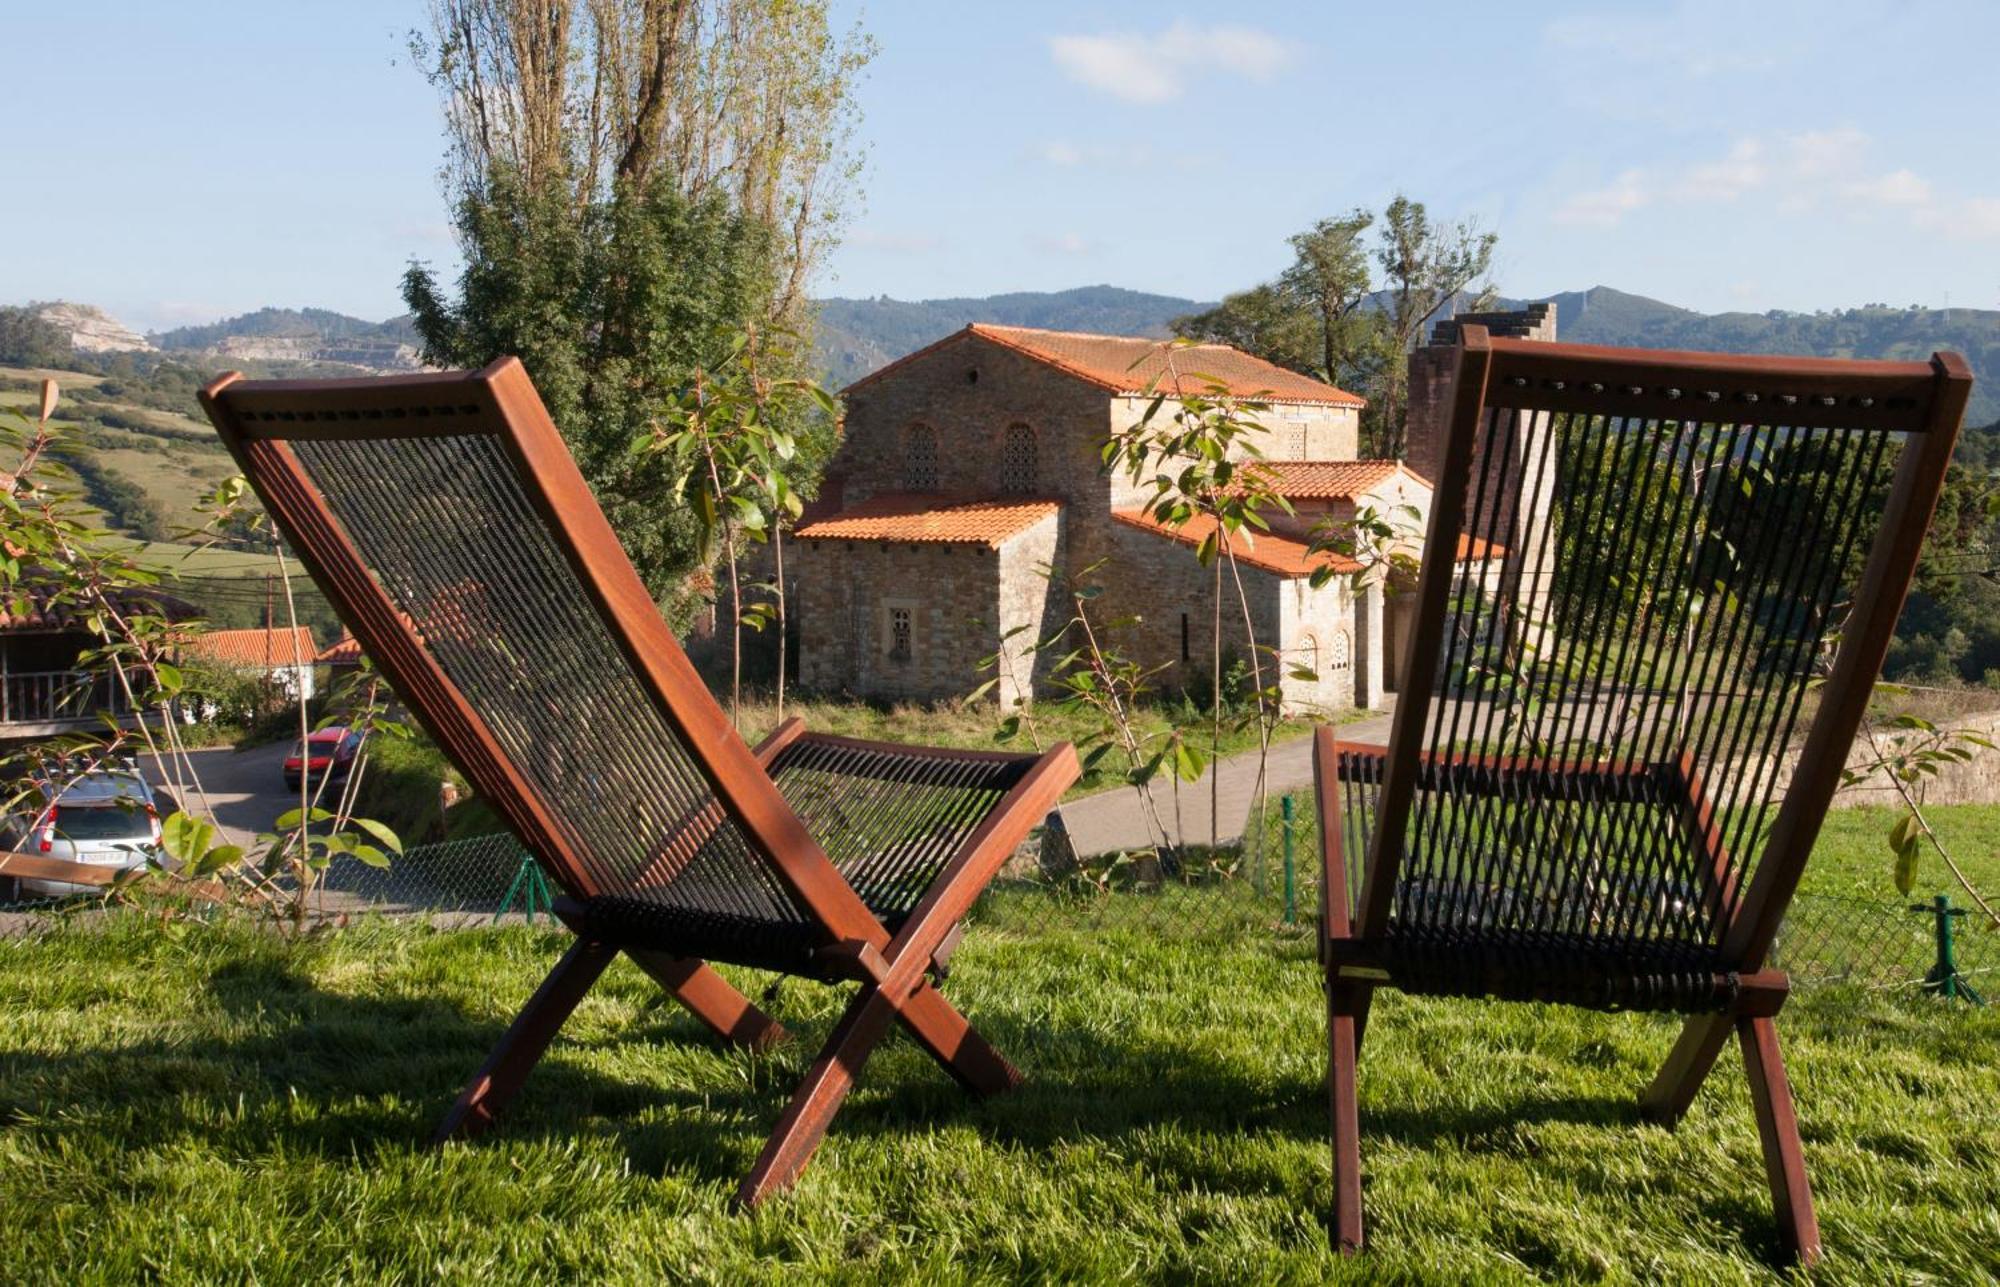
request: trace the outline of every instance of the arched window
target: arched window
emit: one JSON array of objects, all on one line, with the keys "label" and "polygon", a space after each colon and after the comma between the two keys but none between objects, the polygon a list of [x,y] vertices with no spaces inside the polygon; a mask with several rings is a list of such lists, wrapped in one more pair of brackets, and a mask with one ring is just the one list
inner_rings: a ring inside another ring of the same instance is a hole
[{"label": "arched window", "polygon": [[1002,440],[1000,458],[1000,492],[1008,494],[1033,494],[1039,489],[1038,448],[1036,434],[1032,427],[1023,423],[1014,423],[1006,429]]},{"label": "arched window", "polygon": [[937,433],[927,425],[918,424],[910,427],[905,435],[902,480],[904,490],[914,492],[934,492],[939,489]]},{"label": "arched window", "polygon": [[1349,634],[1344,630],[1336,630],[1331,637],[1330,646],[1330,668],[1337,673],[1345,671],[1351,666],[1351,644]]}]

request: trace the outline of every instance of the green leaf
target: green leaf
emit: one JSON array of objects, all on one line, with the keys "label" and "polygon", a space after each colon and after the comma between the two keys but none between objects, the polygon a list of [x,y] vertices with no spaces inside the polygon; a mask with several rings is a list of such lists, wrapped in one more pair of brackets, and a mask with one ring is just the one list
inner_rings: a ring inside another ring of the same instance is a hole
[{"label": "green leaf", "polygon": [[169,816],[161,825],[163,849],[171,856],[185,865],[192,865],[206,853],[216,833],[214,825],[179,810]]},{"label": "green leaf", "polygon": [[404,852],[402,843],[396,833],[386,825],[376,820],[362,817],[350,818],[350,823],[367,833],[388,849],[399,855]]},{"label": "green leaf", "polygon": [[367,844],[358,842],[352,845],[350,851],[353,856],[368,866],[380,869],[387,869],[391,865],[389,857],[380,850]]},{"label": "green leaf", "polygon": [[197,861],[186,868],[186,874],[197,877],[210,875],[234,865],[242,860],[244,853],[243,847],[232,844],[225,844],[213,847]]},{"label": "green leaf", "polygon": [[1909,897],[1916,886],[1918,870],[1918,861],[1921,850],[1920,846],[1912,845],[1896,852],[1893,875],[1895,886],[1901,896]]}]

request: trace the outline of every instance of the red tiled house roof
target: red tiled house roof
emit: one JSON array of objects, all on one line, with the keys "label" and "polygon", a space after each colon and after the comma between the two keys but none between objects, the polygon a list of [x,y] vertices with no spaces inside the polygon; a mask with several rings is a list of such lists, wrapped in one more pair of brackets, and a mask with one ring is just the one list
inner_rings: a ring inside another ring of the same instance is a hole
[{"label": "red tiled house roof", "polygon": [[340,638],[320,652],[315,660],[319,663],[333,665],[358,665],[362,655],[358,640],[350,634],[344,633]]},{"label": "red tiled house roof", "polygon": [[1352,500],[1400,474],[1429,489],[1430,483],[1400,462],[1393,460],[1319,461],[1287,461],[1266,460],[1244,467],[1265,477],[1270,490],[1290,500]]},{"label": "red tiled house roof", "polygon": [[[1327,567],[1343,574],[1361,571],[1363,564],[1351,558],[1331,552],[1312,553],[1305,542],[1267,532],[1253,532],[1244,528],[1231,537],[1231,547],[1238,562],[1289,578],[1308,576],[1318,568]],[[1144,510],[1126,509],[1113,511],[1113,520],[1148,533],[1191,546],[1198,546],[1217,527],[1214,518],[1198,514],[1179,527],[1162,523]]]},{"label": "red tiled house roof", "polygon": [[813,519],[795,530],[795,538],[926,543],[982,544],[994,548],[1060,510],[1061,502],[1047,499],[954,497],[935,494],[891,493],[878,495],[833,514]]},{"label": "red tiled house roof", "polygon": [[1359,408],[1367,403],[1359,396],[1221,344],[1174,345],[1168,341],[973,323],[966,328],[889,364],[848,386],[847,393],[864,387],[911,361],[969,335],[998,344],[1111,392],[1126,394],[1161,392],[1173,395],[1178,377],[1180,390],[1191,396],[1208,393],[1210,382],[1220,383],[1232,397],[1290,403],[1316,403]]},{"label": "red tiled house roof", "polygon": [[319,647],[310,627],[300,626],[295,628],[257,628],[210,631],[193,636],[185,644],[184,653],[216,664],[245,669],[286,667],[310,664],[317,659]]}]

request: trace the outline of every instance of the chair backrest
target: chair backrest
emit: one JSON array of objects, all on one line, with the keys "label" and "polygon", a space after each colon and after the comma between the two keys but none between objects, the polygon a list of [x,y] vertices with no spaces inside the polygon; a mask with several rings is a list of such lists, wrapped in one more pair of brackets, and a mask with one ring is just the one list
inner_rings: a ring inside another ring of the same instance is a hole
[{"label": "chair backrest", "polygon": [[1447,920],[1476,903],[1487,927],[1529,934],[1549,928],[1552,900],[1589,933],[1699,940],[1749,969],[1762,960],[1828,807],[1902,606],[1950,457],[1971,381],[1962,359],[1945,353],[1926,363],[1858,362],[1642,351],[1500,339],[1466,327],[1452,396],[1449,436],[1433,499],[1417,601],[1361,896],[1359,932],[1380,932],[1393,918]]},{"label": "chair backrest", "polygon": [[202,402],[276,523],[365,649],[444,749],[569,892],[584,896],[645,888],[648,897],[759,921],[822,924],[838,937],[878,932],[876,923],[801,824],[699,678],[650,600],[518,361],[506,358],[481,371],[368,379],[254,382],[227,375],[202,392]]}]

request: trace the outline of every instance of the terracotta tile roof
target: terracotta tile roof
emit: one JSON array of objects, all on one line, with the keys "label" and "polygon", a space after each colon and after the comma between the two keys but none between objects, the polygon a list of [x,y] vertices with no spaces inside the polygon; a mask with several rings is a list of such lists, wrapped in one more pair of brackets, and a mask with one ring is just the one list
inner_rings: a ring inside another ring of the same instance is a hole
[{"label": "terracotta tile roof", "polygon": [[[13,591],[18,602],[0,606],[0,631],[26,633],[88,631],[91,610],[73,600],[57,598],[44,569],[23,567],[23,582]],[[195,608],[180,600],[152,589],[114,588],[107,593],[112,602],[126,612],[158,613],[172,622],[183,622],[199,615]]]},{"label": "terracotta tile roof", "polygon": [[1269,479],[1272,490],[1289,499],[1353,499],[1400,473],[1428,488],[1430,483],[1400,462],[1393,460],[1319,461],[1287,461],[1265,460],[1250,467]]},{"label": "terracotta tile roof", "polygon": [[801,539],[873,540],[903,542],[981,544],[996,548],[1010,538],[1059,511],[1060,501],[1030,498],[955,497],[937,494],[896,493],[879,495],[799,527],[793,535]]},{"label": "terracotta tile roof", "polygon": [[[1357,559],[1331,552],[1313,554],[1305,542],[1267,532],[1251,534],[1238,533],[1235,553],[1239,562],[1289,577],[1307,576],[1319,566],[1328,566],[1343,574],[1361,571],[1364,565]],[[1114,520],[1189,546],[1198,546],[1215,525],[1212,519],[1200,515],[1178,528],[1161,523],[1144,510],[1113,510]],[[1506,548],[1462,532],[1458,540],[1455,562],[1463,563],[1506,557]]]},{"label": "terracotta tile roof", "polygon": [[192,636],[183,649],[189,655],[221,665],[249,669],[312,664],[320,649],[309,626],[293,628],[212,630]]},{"label": "terracotta tile roof", "polygon": [[359,663],[362,653],[358,640],[349,633],[344,633],[340,638],[320,652],[315,660],[321,664],[340,665],[355,665]]},{"label": "terracotta tile roof", "polygon": [[1461,532],[1458,538],[1455,562],[1481,561],[1505,557],[1508,552],[1506,548],[1478,537]]},{"label": "terracotta tile roof", "polygon": [[[1319,567],[1329,567],[1342,574],[1357,572],[1364,566],[1359,561],[1334,553],[1312,553],[1304,542],[1266,532],[1251,533],[1246,530],[1236,534],[1230,541],[1238,562],[1288,577],[1308,576]],[[1161,523],[1144,510],[1113,510],[1113,518],[1120,523],[1190,546],[1198,546],[1216,527],[1214,520],[1205,515],[1196,517],[1178,527]]]},{"label": "terracotta tile roof", "polygon": [[891,363],[848,386],[848,392],[864,387],[917,356],[969,335],[1007,347],[1114,393],[1144,393],[1158,376],[1156,391],[1172,391],[1173,371],[1190,394],[1205,392],[1210,380],[1221,382],[1233,396],[1283,403],[1312,403],[1354,407],[1366,406],[1365,398],[1275,365],[1230,346],[1210,343],[1175,347],[1167,341],[974,323],[946,338]]}]

